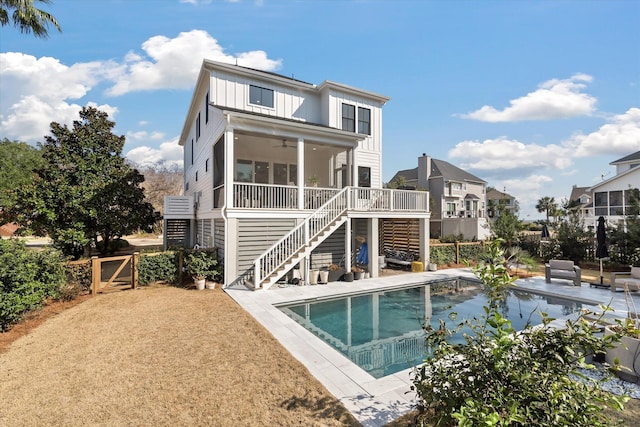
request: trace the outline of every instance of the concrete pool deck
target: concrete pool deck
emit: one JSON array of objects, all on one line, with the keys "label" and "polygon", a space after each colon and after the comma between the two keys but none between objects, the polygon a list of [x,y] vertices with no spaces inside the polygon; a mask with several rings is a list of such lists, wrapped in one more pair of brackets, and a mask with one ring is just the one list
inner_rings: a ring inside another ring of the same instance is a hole
[{"label": "concrete pool deck", "polygon": [[[359,367],[346,357],[283,313],[277,306],[288,303],[384,290],[432,281],[456,278],[476,278],[470,269],[450,269],[434,272],[415,273],[386,276],[349,282],[334,282],[326,285],[304,286],[291,286],[263,291],[251,291],[246,289],[228,288],[224,290],[260,323],[334,395],[338,398],[364,427],[380,427],[415,409],[414,396],[410,391],[410,369],[377,379]],[[568,280],[552,279],[551,283],[545,283],[544,276],[524,279],[519,279],[516,283],[519,289],[576,300],[589,304],[610,304],[616,315],[626,315],[627,308],[622,290],[613,294],[608,288],[593,287],[584,282],[578,287]],[[636,306],[640,307],[640,294],[633,292],[633,296]]]}]

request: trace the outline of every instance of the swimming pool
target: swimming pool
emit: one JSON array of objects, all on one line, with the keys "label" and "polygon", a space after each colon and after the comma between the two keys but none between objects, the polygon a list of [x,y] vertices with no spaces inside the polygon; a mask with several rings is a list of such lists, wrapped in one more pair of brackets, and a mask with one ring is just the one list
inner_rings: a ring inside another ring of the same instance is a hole
[{"label": "swimming pool", "polygon": [[[422,328],[425,319],[429,318],[432,325],[437,328],[440,319],[448,319],[450,312],[456,312],[458,320],[483,315],[483,306],[487,304],[487,295],[483,285],[475,281],[460,279],[451,279],[397,289],[350,295],[332,299],[294,303],[278,307],[291,318],[349,358],[355,363],[377,379],[419,364],[425,359],[425,334]],[[505,303],[501,308],[501,313],[509,319],[516,330],[523,329],[527,323],[538,324],[541,320],[539,312],[543,311],[553,318],[566,316],[585,308],[596,309],[579,302],[511,289]]]}]

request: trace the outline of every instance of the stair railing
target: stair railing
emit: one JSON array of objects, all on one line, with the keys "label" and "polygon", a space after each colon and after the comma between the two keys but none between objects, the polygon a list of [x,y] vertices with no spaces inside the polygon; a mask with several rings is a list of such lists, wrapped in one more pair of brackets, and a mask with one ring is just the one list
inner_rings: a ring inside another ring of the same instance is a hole
[{"label": "stair railing", "polygon": [[254,266],[254,287],[259,289],[264,278],[268,277],[283,265],[288,260],[304,248],[312,239],[318,235],[348,209],[350,187],[344,187],[341,191],[337,193],[321,206],[312,213],[301,223],[268,249],[259,257],[256,260]]}]

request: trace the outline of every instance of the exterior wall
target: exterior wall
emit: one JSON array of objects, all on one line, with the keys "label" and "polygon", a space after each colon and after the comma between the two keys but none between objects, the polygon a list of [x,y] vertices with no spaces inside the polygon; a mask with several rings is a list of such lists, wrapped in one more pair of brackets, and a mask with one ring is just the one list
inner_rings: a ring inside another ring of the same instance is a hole
[{"label": "exterior wall", "polygon": [[242,274],[246,270],[253,267],[253,262],[270,247],[297,225],[296,219],[260,219],[245,218],[238,219],[237,236],[227,236],[228,239],[234,239],[237,245],[236,263],[238,274]]},{"label": "exterior wall", "polygon": [[[319,95],[309,91],[305,91],[300,87],[293,87],[280,84],[274,79],[269,80],[250,77],[214,69],[211,73],[211,100],[215,105],[282,118],[299,120],[304,122],[321,123],[320,106],[320,99]],[[249,103],[249,96],[250,84],[274,91],[274,107],[272,108]]]},{"label": "exterior wall", "polygon": [[442,219],[442,236],[455,235],[462,234],[465,239],[472,240],[484,240],[488,237],[489,231],[486,219],[484,218],[463,218],[459,219]]},{"label": "exterior wall", "polygon": [[326,267],[331,264],[340,265],[344,268],[345,238],[345,226],[342,225],[314,250],[312,254],[310,268],[315,269]]},{"label": "exterior wall", "polygon": [[[594,206],[590,211],[593,216],[585,217],[585,226],[597,226],[597,218],[602,215],[606,218],[609,223],[613,224],[624,220],[624,215],[612,215],[608,208],[606,214],[601,211],[605,208],[601,206],[596,206],[597,197],[597,193],[607,192],[610,197],[610,193],[616,191],[627,191],[633,188],[640,189],[640,168],[635,168],[621,176],[617,176],[611,179],[606,181],[599,185],[591,188]],[[607,208],[612,203],[609,197]],[[623,195],[623,204],[626,202]]]},{"label": "exterior wall", "polygon": [[429,190],[431,198],[433,202],[431,208],[432,215],[432,219],[438,219],[442,217],[443,204],[444,192],[444,182],[442,176],[437,178],[431,178],[429,181]]}]

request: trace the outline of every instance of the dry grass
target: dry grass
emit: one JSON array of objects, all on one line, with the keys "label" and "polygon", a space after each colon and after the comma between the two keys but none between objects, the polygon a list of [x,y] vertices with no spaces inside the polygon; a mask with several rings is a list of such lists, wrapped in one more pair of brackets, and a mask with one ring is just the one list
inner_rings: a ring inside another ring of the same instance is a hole
[{"label": "dry grass", "polygon": [[[76,305],[52,306],[0,337],[0,426],[52,425],[187,425],[238,426],[261,425],[296,426],[354,426],[358,423],[333,396],[259,324],[219,289],[202,291],[157,286],[97,296]],[[612,413],[612,417],[623,416],[627,426],[640,425],[640,400],[632,400],[626,406],[623,414]],[[398,427],[410,425],[411,419],[410,414],[388,426]],[[599,272],[585,272],[587,277],[598,277]]]},{"label": "dry grass", "polygon": [[0,425],[16,426],[51,425],[253,425],[307,426],[358,425],[350,413],[296,360],[263,328],[219,289],[212,291],[197,291],[166,287],[153,287],[98,296],[58,314],[12,344],[0,357]]}]

